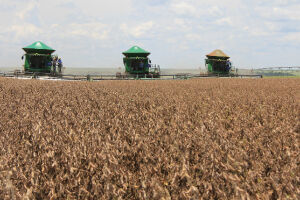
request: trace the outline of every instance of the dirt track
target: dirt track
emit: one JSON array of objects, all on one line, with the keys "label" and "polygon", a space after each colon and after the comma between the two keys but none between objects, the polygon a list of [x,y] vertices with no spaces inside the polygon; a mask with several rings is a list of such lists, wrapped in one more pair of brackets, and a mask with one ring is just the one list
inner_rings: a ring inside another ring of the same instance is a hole
[{"label": "dirt track", "polygon": [[179,81],[124,81],[86,82],[59,82],[28,80],[0,79],[0,199],[107,199],[117,197],[121,199],[190,199],[208,198],[231,199],[269,199],[296,199],[300,194],[299,158],[300,110],[299,94],[300,90],[299,79],[246,80],[234,79],[214,79]]}]

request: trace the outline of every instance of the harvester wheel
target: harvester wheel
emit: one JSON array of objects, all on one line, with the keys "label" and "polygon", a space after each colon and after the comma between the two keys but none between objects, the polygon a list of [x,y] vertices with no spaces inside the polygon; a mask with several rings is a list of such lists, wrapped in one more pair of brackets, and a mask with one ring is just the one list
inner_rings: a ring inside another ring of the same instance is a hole
[{"label": "harvester wheel", "polygon": [[122,77],[122,76],[121,72],[117,72],[116,74],[116,78],[121,79]]},{"label": "harvester wheel", "polygon": [[37,73],[33,73],[32,79],[37,79],[38,78],[38,74]]}]

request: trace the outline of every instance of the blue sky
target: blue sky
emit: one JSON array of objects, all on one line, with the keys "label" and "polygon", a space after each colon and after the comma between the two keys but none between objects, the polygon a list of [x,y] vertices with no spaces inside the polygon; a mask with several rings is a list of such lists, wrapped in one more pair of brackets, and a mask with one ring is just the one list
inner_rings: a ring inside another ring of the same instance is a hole
[{"label": "blue sky", "polygon": [[204,68],[205,55],[216,49],[221,49],[230,56],[235,66],[239,68],[253,68],[279,66],[300,66],[300,0],[225,0],[221,1],[211,0],[111,0],[26,0],[0,0],[0,67],[13,67],[22,65],[21,57],[23,53],[21,48],[37,41],[42,41],[56,50],[63,60],[66,67],[122,67],[122,51],[129,49],[132,45],[138,45],[152,53],[151,58],[153,62],[159,64],[165,68]]}]

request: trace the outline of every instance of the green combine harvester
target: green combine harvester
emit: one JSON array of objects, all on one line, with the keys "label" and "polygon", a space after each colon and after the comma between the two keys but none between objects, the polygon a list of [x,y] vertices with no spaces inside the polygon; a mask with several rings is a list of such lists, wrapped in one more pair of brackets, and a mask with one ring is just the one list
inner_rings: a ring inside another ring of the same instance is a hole
[{"label": "green combine harvester", "polygon": [[[25,50],[25,55],[21,57],[23,60],[25,56],[24,70],[25,74],[33,73],[34,74],[46,74],[57,75],[61,74],[61,71],[62,65],[61,61],[57,56],[51,55],[56,51],[42,42],[39,41],[23,48],[24,52]],[[58,64],[60,61],[60,65]],[[52,63],[54,62],[55,64]],[[55,66],[57,65],[58,67]]]},{"label": "green combine harvester", "polygon": [[205,59],[205,65],[209,74],[216,75],[232,75],[234,71],[231,61],[229,59],[230,57],[220,50],[216,50],[207,55],[207,59]]},{"label": "green combine harvester", "polygon": [[[159,78],[160,76],[160,66],[158,65],[153,65],[152,66],[151,61],[148,57],[151,53],[146,51],[143,49],[137,46],[133,46],[133,47],[123,53],[124,56],[123,61],[125,68],[125,76],[129,77],[142,78]],[[122,76],[120,74],[116,76],[118,77]]]}]

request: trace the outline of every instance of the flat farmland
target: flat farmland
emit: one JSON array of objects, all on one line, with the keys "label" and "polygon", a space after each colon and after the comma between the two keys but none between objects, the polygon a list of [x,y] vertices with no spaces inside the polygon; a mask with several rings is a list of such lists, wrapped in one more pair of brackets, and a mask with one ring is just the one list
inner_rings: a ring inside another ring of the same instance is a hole
[{"label": "flat farmland", "polygon": [[297,199],[300,194],[299,140],[300,130],[300,79],[205,79],[173,81],[119,81],[85,82],[22,80],[0,78],[0,199],[279,199]]}]

